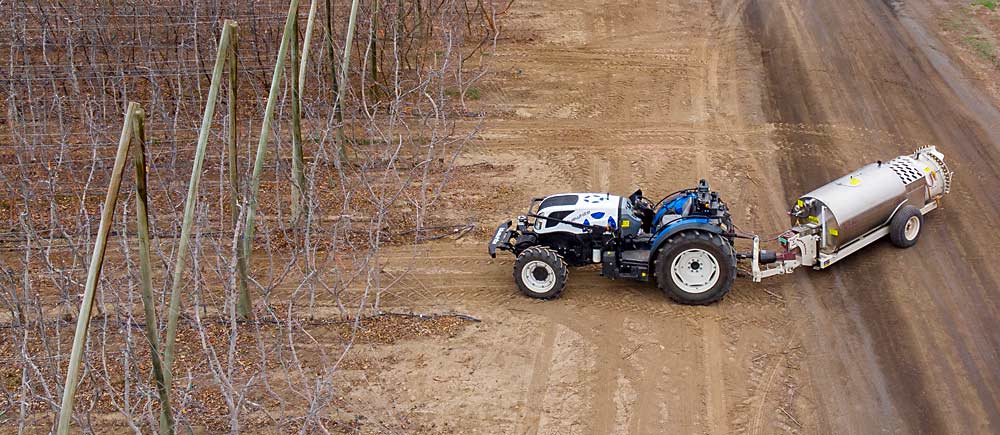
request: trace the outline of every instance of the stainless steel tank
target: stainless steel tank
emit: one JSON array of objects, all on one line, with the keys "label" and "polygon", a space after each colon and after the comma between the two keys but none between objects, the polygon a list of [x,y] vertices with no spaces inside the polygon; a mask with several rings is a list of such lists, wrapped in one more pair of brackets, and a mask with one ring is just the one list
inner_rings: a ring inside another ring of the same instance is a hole
[{"label": "stainless steel tank", "polygon": [[952,174],[945,164],[943,155],[932,146],[919,150],[911,155],[898,157],[887,162],[872,163],[833,181],[799,198],[790,213],[793,225],[813,227],[820,236],[820,252],[831,254],[871,231],[887,224],[894,212],[904,205],[912,205],[920,209],[930,202],[934,201],[949,190]]}]

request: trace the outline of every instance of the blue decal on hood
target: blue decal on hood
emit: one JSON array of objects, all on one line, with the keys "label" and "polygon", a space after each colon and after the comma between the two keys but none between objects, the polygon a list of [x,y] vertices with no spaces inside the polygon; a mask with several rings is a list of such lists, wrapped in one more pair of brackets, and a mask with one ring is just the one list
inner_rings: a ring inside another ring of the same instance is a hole
[{"label": "blue decal on hood", "polygon": [[596,219],[600,219],[604,217],[606,213],[602,212],[595,212],[590,215]]}]

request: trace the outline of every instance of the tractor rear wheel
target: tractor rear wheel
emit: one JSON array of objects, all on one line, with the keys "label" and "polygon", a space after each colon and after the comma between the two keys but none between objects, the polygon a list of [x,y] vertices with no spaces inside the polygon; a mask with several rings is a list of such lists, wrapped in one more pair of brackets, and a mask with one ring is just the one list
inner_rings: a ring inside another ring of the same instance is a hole
[{"label": "tractor rear wheel", "polygon": [[655,272],[657,285],[668,297],[679,303],[689,305],[706,305],[718,301],[730,291],[736,274],[736,258],[732,247],[727,240],[718,235],[702,231],[693,230],[681,232],[670,237],[660,249],[655,261]]},{"label": "tractor rear wheel", "polygon": [[566,263],[556,251],[544,246],[534,246],[526,249],[518,255],[513,268],[513,276],[516,283],[521,292],[530,297],[542,299],[553,299],[558,297],[564,289],[568,276],[568,268]]},{"label": "tractor rear wheel", "polygon": [[923,216],[919,209],[911,205],[907,205],[900,209],[892,218],[889,225],[889,233],[891,242],[896,246],[900,248],[908,248],[916,244],[918,238],[923,224]]}]

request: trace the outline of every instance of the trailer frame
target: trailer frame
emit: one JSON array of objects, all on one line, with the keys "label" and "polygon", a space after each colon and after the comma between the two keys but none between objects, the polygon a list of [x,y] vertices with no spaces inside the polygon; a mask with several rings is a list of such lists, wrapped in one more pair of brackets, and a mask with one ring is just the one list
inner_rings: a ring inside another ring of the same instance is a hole
[{"label": "trailer frame", "polygon": [[[760,282],[765,278],[792,273],[795,269],[801,266],[811,266],[816,270],[824,269],[860,250],[889,235],[889,225],[895,213],[886,222],[853,241],[846,244],[832,254],[827,254],[820,252],[820,248],[825,242],[822,237],[815,234],[801,236],[795,234],[788,238],[788,245],[800,249],[795,259],[780,260],[770,265],[760,265],[760,259],[761,252],[759,236],[753,236],[752,259],[752,282]],[[926,215],[939,207],[940,196],[923,205],[920,209],[921,215]],[[895,208],[897,212],[905,205],[905,201]],[[794,228],[782,234],[795,233]],[[811,224],[806,227],[823,226],[820,224]],[[826,234],[825,228],[819,234]]]}]

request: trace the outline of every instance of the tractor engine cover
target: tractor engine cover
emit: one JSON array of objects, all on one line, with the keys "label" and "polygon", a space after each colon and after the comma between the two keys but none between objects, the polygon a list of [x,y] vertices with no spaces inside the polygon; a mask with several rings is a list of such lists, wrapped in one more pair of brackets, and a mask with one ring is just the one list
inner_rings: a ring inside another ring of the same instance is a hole
[{"label": "tractor engine cover", "polygon": [[619,196],[605,193],[566,193],[546,197],[539,206],[533,226],[536,234],[544,234],[562,232],[576,234],[583,234],[585,229],[559,221],[567,221],[583,225],[605,227],[612,229],[618,228],[619,222],[619,213],[623,198]]}]

